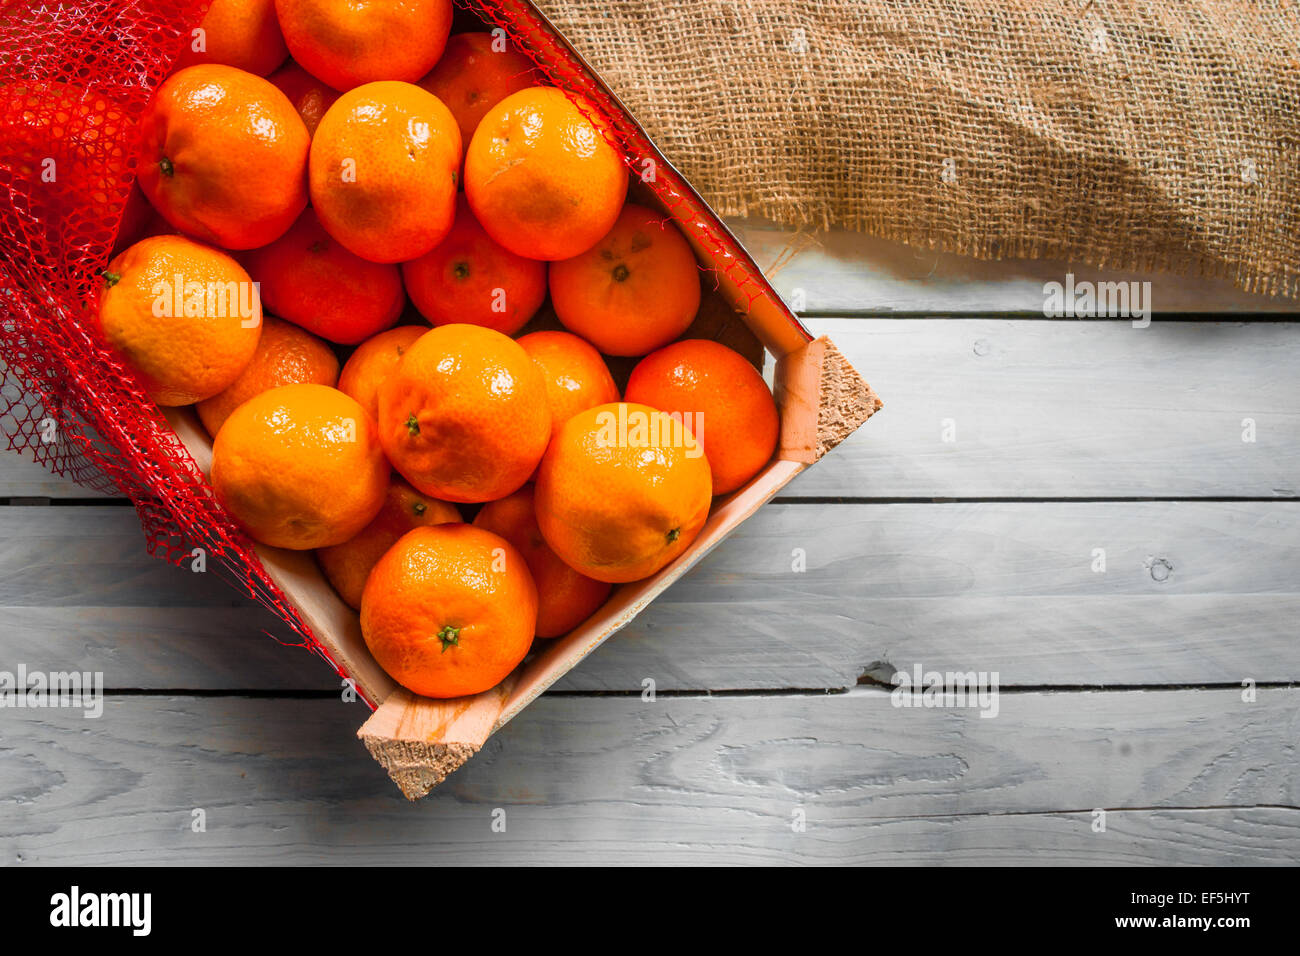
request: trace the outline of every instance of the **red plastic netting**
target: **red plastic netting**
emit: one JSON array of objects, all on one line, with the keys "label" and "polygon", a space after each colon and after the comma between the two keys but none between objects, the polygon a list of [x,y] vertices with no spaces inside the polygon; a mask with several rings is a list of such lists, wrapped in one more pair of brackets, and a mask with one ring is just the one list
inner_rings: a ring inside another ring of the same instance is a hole
[{"label": "red plastic netting", "polygon": [[[199,547],[222,575],[277,613],[310,648],[346,677],[262,567],[248,539],[214,500],[199,468],[133,376],[99,338],[93,318],[100,272],[108,261],[134,182],[135,154],[134,123],[211,0],[98,0],[57,4],[20,0],[0,0],[0,359],[3,363],[0,422],[10,448],[89,488],[129,497],[138,511],[151,553],[181,564]],[[729,275],[750,302],[771,292],[746,255],[603,85],[527,0],[474,0],[462,4],[512,37],[556,86],[588,97],[600,114],[600,125],[633,172],[654,189],[681,226],[699,237],[718,271]],[[645,178],[646,160],[653,162],[654,177]]]},{"label": "red plastic netting", "polygon": [[135,379],[99,338],[93,318],[100,272],[108,260],[134,180],[135,150],[134,123],[209,2],[104,0],[56,5],[7,0],[0,4],[0,299],[4,310],[0,338],[4,375],[1,423],[10,448],[87,487],[129,497],[138,511],[150,552],[174,563],[190,560],[198,547],[221,574],[278,614],[308,647],[341,671],[256,559],[251,543],[213,499],[199,468]]}]

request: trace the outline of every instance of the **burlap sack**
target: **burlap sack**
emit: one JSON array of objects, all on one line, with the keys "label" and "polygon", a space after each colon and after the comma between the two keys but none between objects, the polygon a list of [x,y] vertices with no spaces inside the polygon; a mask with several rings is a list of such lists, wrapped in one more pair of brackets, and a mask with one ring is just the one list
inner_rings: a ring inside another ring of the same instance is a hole
[{"label": "burlap sack", "polygon": [[539,5],[636,115],[666,154],[722,215],[759,215],[788,225],[840,225],[919,246],[987,258],[1053,258],[1111,268],[1189,272],[1226,277],[1245,289],[1295,297],[1300,293],[1300,8],[1298,0],[637,0],[539,0]]}]

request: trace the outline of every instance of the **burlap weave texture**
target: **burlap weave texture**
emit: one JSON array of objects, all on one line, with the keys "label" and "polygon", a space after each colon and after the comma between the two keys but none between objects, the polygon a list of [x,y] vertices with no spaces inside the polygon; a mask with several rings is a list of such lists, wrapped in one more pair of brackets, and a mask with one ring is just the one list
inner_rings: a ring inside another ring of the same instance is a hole
[{"label": "burlap weave texture", "polygon": [[1300,288],[1300,3],[1294,0],[544,0],[538,4],[597,70],[703,196],[723,215],[756,215],[791,225],[840,225],[918,246],[988,258],[1053,258],[1111,268],[1188,272],[1226,277],[1246,289],[1296,297]]}]

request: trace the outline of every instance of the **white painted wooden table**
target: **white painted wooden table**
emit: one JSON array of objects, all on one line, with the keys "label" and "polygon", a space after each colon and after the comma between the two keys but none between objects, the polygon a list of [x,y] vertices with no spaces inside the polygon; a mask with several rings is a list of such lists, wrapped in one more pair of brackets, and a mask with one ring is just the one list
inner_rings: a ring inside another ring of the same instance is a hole
[{"label": "white painted wooden table", "polygon": [[[306,653],[277,645],[283,626],[209,576],[176,569],[146,555],[133,510],[59,480],[10,454],[0,458],[0,669],[101,670],[111,691],[98,721],[71,710],[0,710],[0,861],[7,863],[578,863],[1295,863],[1300,861],[1300,641],[1300,329],[1290,308],[1208,281],[1151,277],[1157,313],[1217,313],[1135,329],[1126,321],[1043,320],[1043,282],[1099,274],[1054,263],[982,264],[837,233],[803,249],[775,278],[784,295],[803,299],[811,328],[830,334],[886,401],[885,409],[501,734],[429,799],[407,805],[354,737],[363,705],[342,703],[330,672]],[[895,707],[880,679],[914,669],[999,673],[998,711]],[[791,235],[753,222],[737,226],[762,265],[772,263]],[[793,549],[806,552],[806,572],[792,572]],[[644,678],[656,680],[657,699],[642,700]],[[206,832],[192,831],[194,809],[205,810]],[[493,831],[495,809],[505,808],[506,832]]]}]

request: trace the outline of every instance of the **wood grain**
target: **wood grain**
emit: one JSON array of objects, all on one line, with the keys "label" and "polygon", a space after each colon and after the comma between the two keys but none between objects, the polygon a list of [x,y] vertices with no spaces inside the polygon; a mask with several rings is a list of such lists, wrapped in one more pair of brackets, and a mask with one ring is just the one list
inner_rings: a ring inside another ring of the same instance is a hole
[{"label": "wood grain", "polygon": [[409,801],[422,798],[478,752],[494,730],[519,676],[517,672],[509,675],[498,685],[477,695],[449,700],[437,700],[416,695],[402,687],[392,692],[366,721],[356,735]]},{"label": "wood grain", "polygon": [[[1007,320],[808,320],[813,333],[828,335],[887,404],[870,422],[793,483],[785,495],[888,498],[981,497],[1192,497],[1199,496],[1294,497],[1300,494],[1300,408],[1295,399],[1300,373],[1299,326],[1291,323],[1156,323],[1142,330],[1120,322],[1038,322]],[[60,493],[9,454],[0,454],[0,495],[84,496],[84,490],[69,482]],[[1256,442],[1242,442],[1244,419],[1254,420]],[[946,419],[951,419],[954,441],[943,441]]]},{"label": "wood grain", "polygon": [[70,497],[101,498],[108,500],[109,496],[78,485],[72,481],[53,474],[44,467],[23,454],[4,450],[0,455],[0,498],[66,498]]},{"label": "wood grain", "polygon": [[1069,271],[1080,281],[1150,281],[1152,309],[1160,313],[1297,313],[1294,302],[1245,293],[1224,280],[1101,270],[1049,260],[1015,260],[987,261],[915,248],[849,231],[835,230],[797,235],[784,228],[757,220],[733,219],[728,223],[788,303],[803,299],[802,312],[812,314],[832,312],[858,315],[1019,313],[1042,319],[1044,282],[1062,282]]},{"label": "wood grain", "polygon": [[[562,691],[640,690],[648,678],[661,690],[847,688],[869,667],[999,670],[1004,684],[1074,686],[1300,681],[1293,627],[1300,607],[1300,504],[1289,502],[1068,502],[857,505],[768,505],[557,685]],[[129,508],[0,508],[0,658],[46,667],[102,670],[109,687],[336,690],[338,682],[322,664],[300,650],[281,648],[265,633],[292,639],[274,617],[232,592],[214,575],[174,568],[146,554]],[[1105,572],[1093,571],[1098,547],[1105,550]]]},{"label": "wood grain", "polygon": [[[791,485],[785,495],[886,498],[981,497],[1191,497],[1200,496],[1295,497],[1300,491],[1300,410],[1295,383],[1300,380],[1300,338],[1295,324],[1155,323],[1145,330],[1114,322],[810,320],[812,332],[830,336],[885,400],[885,408],[866,426]],[[1247,418],[1253,422],[1255,442],[1242,441]]]},{"label": "wood grain", "polygon": [[[768,505],[550,692],[528,707],[424,804],[407,806],[354,736],[366,710],[342,703],[336,678],[308,654],[276,645],[284,626],[217,580],[149,558],[129,507],[0,507],[0,667],[99,670],[114,688],[329,695],[318,699],[114,695],[98,721],[71,711],[0,710],[0,862],[23,863],[709,863],[1290,864],[1300,862],[1296,758],[1300,689],[1264,687],[1249,705],[1238,689],[1003,692],[998,713],[891,707],[887,693],[854,686],[863,670],[997,671],[1002,688],[1297,683],[1300,414],[1295,401],[1300,362],[1296,323],[1041,321],[1044,282],[1104,275],[1058,263],[975,263],[839,233],[797,255],[774,280],[787,299],[801,288],[805,313],[842,313],[855,319],[807,319],[814,334],[827,334],[888,402],[880,416],[785,490],[808,503]],[[1122,276],[1151,282],[1155,311],[1279,315],[1295,309],[1218,283],[1157,276]],[[95,495],[12,454],[0,454],[0,499],[67,499]],[[793,237],[747,222],[738,230],[763,266],[772,263]],[[1031,499],[972,503],[842,504],[842,499],[901,499]],[[1209,496],[1265,499],[1251,502],[1070,500]],[[897,318],[1012,313],[1026,320]],[[1108,808],[1106,833],[1092,832],[1095,807]],[[192,832],[193,809],[206,810],[207,832]],[[1240,441],[1245,418],[1255,421],[1257,442]],[[1106,549],[1106,572],[1093,571],[1094,548]],[[492,832],[496,810],[506,812],[507,831]],[[771,691],[703,697],[694,691]],[[790,829],[801,808],[808,831]],[[660,696],[641,699],[648,679]]]},{"label": "wood grain", "polygon": [[[999,716],[987,720],[971,710],[895,708],[886,693],[861,690],[831,697],[543,698],[507,727],[427,800],[408,805],[353,737],[360,707],[333,702],[242,699],[113,698],[98,721],[68,711],[9,711],[0,759],[0,860],[29,863],[635,863],[1102,863],[1293,864],[1300,860],[1300,783],[1294,759],[1300,690],[1264,690],[1252,705],[1230,691],[1069,694],[1001,694]],[[1107,809],[1105,833],[1092,832],[1094,808]],[[207,832],[192,832],[193,809],[204,810]],[[807,817],[805,833],[791,827],[798,809]],[[507,828],[493,832],[494,814]]]}]

